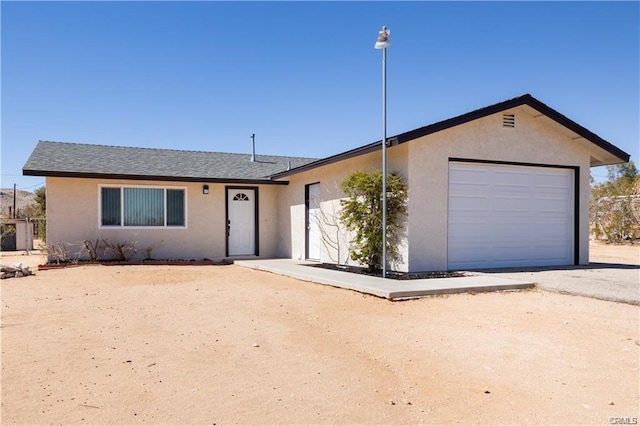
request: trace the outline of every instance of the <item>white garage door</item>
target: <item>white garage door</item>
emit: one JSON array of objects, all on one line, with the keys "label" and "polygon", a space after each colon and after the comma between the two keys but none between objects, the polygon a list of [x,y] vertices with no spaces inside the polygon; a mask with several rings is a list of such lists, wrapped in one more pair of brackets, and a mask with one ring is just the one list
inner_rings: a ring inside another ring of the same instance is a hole
[{"label": "white garage door", "polygon": [[448,268],[454,270],[505,267],[567,265],[574,263],[574,171],[569,169],[473,163],[451,162],[449,166],[448,247]]}]

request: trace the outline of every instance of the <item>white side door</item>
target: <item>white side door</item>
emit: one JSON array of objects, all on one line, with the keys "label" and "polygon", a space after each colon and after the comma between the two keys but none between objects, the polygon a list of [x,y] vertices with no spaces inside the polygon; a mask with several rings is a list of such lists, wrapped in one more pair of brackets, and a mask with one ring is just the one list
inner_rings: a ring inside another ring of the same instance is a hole
[{"label": "white side door", "polygon": [[321,243],[320,216],[320,183],[315,183],[307,186],[307,192],[308,196],[307,203],[307,215],[306,219],[307,225],[306,235],[307,247],[307,258],[313,260],[320,260]]},{"label": "white side door", "polygon": [[228,256],[249,255],[256,255],[255,245],[256,217],[255,218],[256,204],[256,189],[227,189],[228,193],[227,237],[228,241]]}]

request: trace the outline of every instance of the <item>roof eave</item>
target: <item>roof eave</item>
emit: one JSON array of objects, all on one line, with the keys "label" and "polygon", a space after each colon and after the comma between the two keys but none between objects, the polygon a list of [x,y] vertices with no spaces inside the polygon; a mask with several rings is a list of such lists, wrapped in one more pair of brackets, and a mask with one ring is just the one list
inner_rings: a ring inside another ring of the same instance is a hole
[{"label": "roof eave", "polygon": [[581,136],[590,142],[603,149],[618,159],[613,162],[606,164],[627,163],[630,159],[630,154],[624,151],[572,120],[550,107],[536,99],[530,95],[524,95],[528,98],[523,103],[535,109],[561,125]]},{"label": "roof eave", "polygon": [[282,172],[276,173],[270,176],[273,179],[278,179],[322,166],[331,164],[354,157],[379,150],[381,140],[373,143],[325,158],[300,166]]},{"label": "roof eave", "polygon": [[[403,143],[484,117],[523,105],[527,105],[574,132],[614,156],[617,160],[606,164],[624,163],[629,161],[630,155],[562,114],[536,99],[530,93],[476,110],[448,119],[390,137],[387,141],[387,147]],[[283,172],[272,175],[272,179],[277,179],[315,168],[376,151],[381,149],[381,140],[370,144],[323,159]]]},{"label": "roof eave", "polygon": [[58,177],[69,178],[101,179],[116,180],[158,181],[181,182],[215,183],[228,184],[247,184],[288,185],[290,182],[281,180],[275,181],[269,178],[259,179],[223,178],[201,177],[164,176],[156,175],[140,175],[118,174],[90,173],[55,171],[50,171],[30,169],[23,169],[23,175],[28,176]]}]

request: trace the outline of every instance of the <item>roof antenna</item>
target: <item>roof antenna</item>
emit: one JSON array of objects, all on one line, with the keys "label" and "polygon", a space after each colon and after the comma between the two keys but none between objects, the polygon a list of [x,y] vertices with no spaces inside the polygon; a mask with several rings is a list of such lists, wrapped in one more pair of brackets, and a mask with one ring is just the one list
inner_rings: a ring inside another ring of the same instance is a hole
[{"label": "roof antenna", "polygon": [[255,162],[256,161],[255,156],[255,134],[252,133],[251,135],[252,145],[252,153],[251,162]]}]

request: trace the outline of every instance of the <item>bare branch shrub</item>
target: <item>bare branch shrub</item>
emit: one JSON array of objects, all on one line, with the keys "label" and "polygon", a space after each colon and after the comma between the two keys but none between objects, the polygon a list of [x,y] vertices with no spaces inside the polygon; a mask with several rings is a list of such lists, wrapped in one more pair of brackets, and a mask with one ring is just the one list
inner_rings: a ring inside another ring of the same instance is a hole
[{"label": "bare branch shrub", "polygon": [[321,240],[327,254],[332,261],[339,265],[348,264],[350,259],[350,254],[348,250],[346,252],[346,257],[343,262],[343,253],[341,241],[343,236],[344,231],[341,225],[340,216],[336,211],[335,204],[331,203],[330,209],[325,205],[320,204],[319,199],[316,205],[320,206],[318,210],[319,214],[314,219],[318,221],[319,228],[321,235]]},{"label": "bare branch shrub", "polygon": [[96,239],[95,244],[88,240],[82,240],[81,245],[81,251],[80,256],[86,255],[90,261],[94,261],[98,260],[98,251],[100,247],[100,240]]},{"label": "bare branch shrub", "polygon": [[70,262],[68,250],[69,244],[64,242],[57,243],[50,243],[46,245],[48,256],[54,260],[57,264]]},{"label": "bare branch shrub", "polygon": [[155,250],[159,248],[164,244],[163,240],[160,241],[155,243],[151,245],[143,247],[141,250],[144,256],[144,260],[151,260],[153,259],[152,255]]},{"label": "bare branch shrub", "polygon": [[114,260],[121,261],[126,261],[138,251],[137,246],[137,242],[130,241],[118,242],[112,242],[107,239],[103,239],[102,242],[103,246],[108,253],[112,256]]},{"label": "bare branch shrub", "polygon": [[590,219],[591,231],[596,238],[605,240],[612,243],[621,243],[625,241],[633,241],[640,238],[640,174],[632,161],[619,165],[607,166],[609,180],[595,185],[592,179],[590,210]]}]

